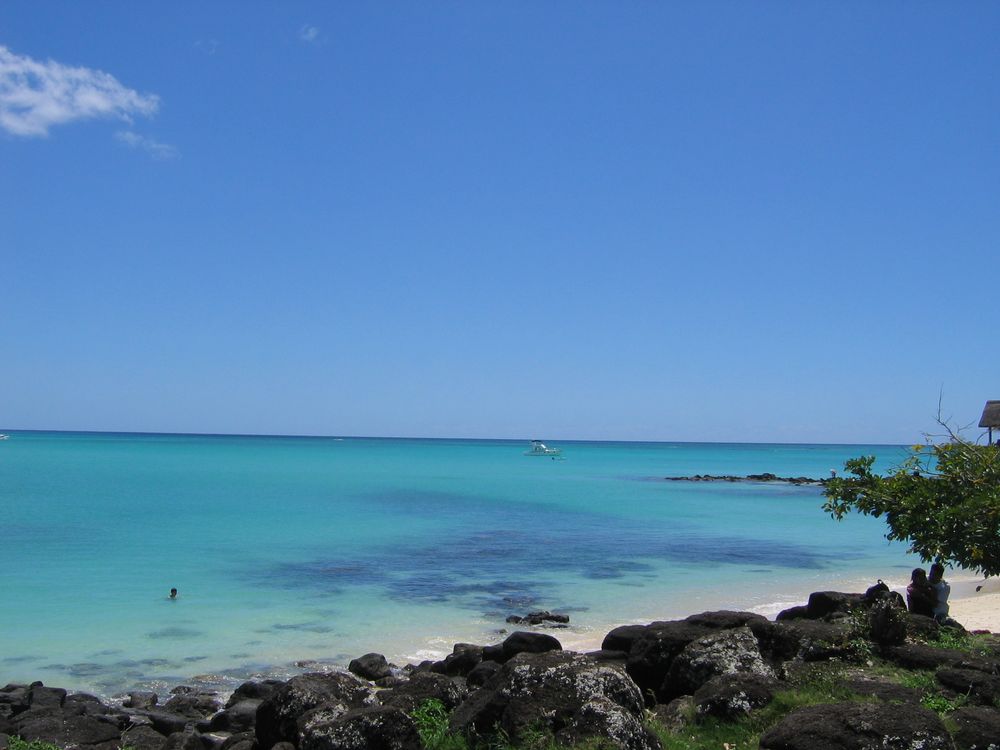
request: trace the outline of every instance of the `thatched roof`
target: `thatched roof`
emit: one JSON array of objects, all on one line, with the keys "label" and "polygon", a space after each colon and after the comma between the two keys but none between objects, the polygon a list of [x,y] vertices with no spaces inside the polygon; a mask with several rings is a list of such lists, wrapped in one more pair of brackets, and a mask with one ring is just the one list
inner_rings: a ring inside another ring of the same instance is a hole
[{"label": "thatched roof", "polygon": [[982,428],[996,428],[1000,427],[1000,400],[991,400],[986,403],[979,425]]}]

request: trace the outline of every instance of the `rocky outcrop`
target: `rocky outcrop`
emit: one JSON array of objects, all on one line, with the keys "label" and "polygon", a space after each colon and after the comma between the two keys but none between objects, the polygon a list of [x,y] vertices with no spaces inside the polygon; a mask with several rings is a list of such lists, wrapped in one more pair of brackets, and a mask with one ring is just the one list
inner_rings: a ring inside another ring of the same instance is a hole
[{"label": "rocky outcrop", "polygon": [[674,660],[688,644],[701,637],[709,634],[709,629],[702,625],[680,621],[652,623],[633,643],[627,659],[627,672],[646,696],[655,697],[658,702],[665,702],[665,696],[659,693]]},{"label": "rocky outcrop", "polygon": [[685,647],[673,661],[666,677],[657,693],[668,700],[679,696],[692,694],[711,679],[720,675],[747,674],[763,678],[774,678],[774,672],[763,660],[756,638],[747,626],[725,630],[694,640]]},{"label": "rocky outcrop", "polygon": [[896,750],[952,750],[952,741],[940,718],[934,713],[920,706],[861,703],[840,703],[807,707],[792,711],[774,727],[763,735],[759,747],[766,750]]},{"label": "rocky outcrop", "polygon": [[643,701],[637,687],[621,667],[604,662],[597,662],[585,656],[568,653],[555,652],[538,654],[522,653],[506,663],[494,678],[458,707],[451,718],[451,729],[468,736],[490,735],[498,728],[516,742],[524,738],[527,733],[542,728],[552,733],[558,741],[568,743],[590,738],[602,738],[625,750],[654,750],[659,747],[658,741],[643,725]]},{"label": "rocky outcrop", "polygon": [[520,653],[540,653],[563,650],[560,642],[555,638],[547,634],[522,631],[511,633],[499,646],[483,648],[483,659],[488,659],[502,664],[508,661]]},{"label": "rocky outcrop", "polygon": [[633,645],[647,630],[652,625],[626,625],[615,628],[606,635],[602,643],[602,650],[613,651],[620,651],[627,654],[631,649]]},{"label": "rocky outcrop", "polygon": [[234,704],[227,704],[226,708],[213,715],[208,723],[207,730],[213,732],[239,733],[253,730],[255,726],[257,710],[263,701],[259,699],[246,699]]},{"label": "rocky outcrop", "polygon": [[962,652],[956,650],[939,648],[921,643],[909,643],[892,648],[885,655],[900,666],[909,669],[933,670],[943,666],[956,664],[964,659],[966,655]]},{"label": "rocky outcrop", "polygon": [[374,689],[350,673],[312,673],[294,677],[261,704],[257,711],[255,732],[261,750],[268,750],[276,743],[285,741],[297,744],[299,740],[297,722],[298,718],[311,709],[330,704],[342,707],[346,710],[375,704]]},{"label": "rocky outcrop", "polygon": [[354,709],[332,721],[313,725],[304,732],[298,750],[422,750],[420,738],[413,720],[403,711],[397,708],[383,706]]},{"label": "rocky outcrop", "polygon": [[435,663],[431,668],[432,671],[451,676],[466,676],[483,661],[484,648],[473,644],[460,643],[454,645],[452,654],[448,655],[443,661]]},{"label": "rocky outcrop", "polygon": [[958,727],[954,735],[956,750],[1000,750],[1000,710],[981,707],[966,707],[955,711],[950,716],[951,721]]},{"label": "rocky outcrop", "polygon": [[774,664],[794,659],[809,661],[817,661],[844,656],[848,651],[848,641],[850,637],[850,626],[845,622],[827,622],[819,620],[798,619],[775,622],[768,628],[757,630],[762,650]]},{"label": "rocky outcrop", "polygon": [[162,708],[165,712],[170,713],[190,719],[197,720],[208,718],[221,709],[222,705],[214,693],[183,693],[174,696],[165,703]]},{"label": "rocky outcrop", "polygon": [[348,668],[350,672],[364,679],[373,681],[390,676],[392,671],[384,655],[377,653],[369,653],[350,661]]},{"label": "rocky outcrop", "polygon": [[827,480],[802,476],[794,477],[781,477],[769,472],[758,474],[751,474],[743,476],[729,475],[701,475],[665,477],[669,481],[714,482],[751,482],[755,483],[768,482],[777,482],[798,485],[824,485]]},{"label": "rocky outcrop", "polygon": [[966,695],[971,702],[992,706],[1000,699],[1000,676],[970,668],[948,667],[941,667],[934,673],[938,683],[951,690],[957,695]]},{"label": "rocky outcrop", "polygon": [[513,615],[507,617],[506,622],[512,624],[519,624],[531,626],[536,626],[550,624],[564,625],[570,622],[569,615],[553,613],[546,611],[540,611],[538,612],[533,612],[523,616]]},{"label": "rocky outcrop", "polygon": [[410,713],[429,700],[437,700],[448,710],[455,709],[468,695],[468,690],[458,682],[440,674],[429,672],[415,673],[410,679],[393,688],[380,691],[377,696],[382,705],[395,707]]},{"label": "rocky outcrop", "polygon": [[752,674],[732,673],[714,677],[696,690],[693,696],[693,702],[698,716],[712,716],[728,720],[737,720],[750,714],[753,710],[763,707],[773,700],[778,681],[772,677]]}]

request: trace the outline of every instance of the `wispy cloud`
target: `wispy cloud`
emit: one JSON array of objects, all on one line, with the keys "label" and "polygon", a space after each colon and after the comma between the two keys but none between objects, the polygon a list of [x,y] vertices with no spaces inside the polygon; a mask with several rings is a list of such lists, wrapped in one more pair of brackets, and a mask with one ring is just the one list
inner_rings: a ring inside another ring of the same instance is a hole
[{"label": "wispy cloud", "polygon": [[195,42],[195,47],[205,54],[208,55],[214,55],[218,50],[221,44],[217,39],[200,39]]},{"label": "wispy cloud", "polygon": [[16,136],[47,136],[50,127],[75,121],[99,118],[116,118],[130,123],[135,115],[152,116],[159,109],[159,99],[156,95],[142,94],[124,86],[112,75],[92,68],[67,66],[51,60],[41,62],[12,52],[0,44],[0,128]]},{"label": "wispy cloud", "polygon": [[321,41],[320,34],[320,30],[318,27],[306,24],[302,26],[299,31],[299,38],[303,41],[310,44],[319,44]]},{"label": "wispy cloud", "polygon": [[144,151],[157,160],[165,160],[175,158],[179,156],[179,152],[174,146],[156,141],[155,139],[141,135],[132,131],[119,131],[114,134],[118,140],[131,148]]}]

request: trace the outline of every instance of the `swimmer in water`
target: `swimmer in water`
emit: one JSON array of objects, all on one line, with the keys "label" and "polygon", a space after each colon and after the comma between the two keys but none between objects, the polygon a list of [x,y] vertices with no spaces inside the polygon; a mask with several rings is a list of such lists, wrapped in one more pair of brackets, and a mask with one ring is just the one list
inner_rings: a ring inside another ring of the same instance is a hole
[{"label": "swimmer in water", "polygon": [[178,593],[176,588],[171,588],[170,591],[169,595],[169,599],[173,600],[177,598]]}]

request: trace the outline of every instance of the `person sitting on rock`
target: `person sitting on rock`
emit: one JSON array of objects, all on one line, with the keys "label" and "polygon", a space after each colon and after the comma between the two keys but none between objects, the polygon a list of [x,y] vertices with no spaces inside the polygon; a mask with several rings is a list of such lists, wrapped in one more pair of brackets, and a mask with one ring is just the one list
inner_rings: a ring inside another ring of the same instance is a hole
[{"label": "person sitting on rock", "polygon": [[933,612],[933,616],[938,622],[943,623],[948,619],[949,609],[948,600],[950,593],[950,585],[943,579],[944,567],[941,563],[936,562],[931,566],[928,581],[935,592],[935,604]]},{"label": "person sitting on rock", "polygon": [[910,583],[907,588],[907,606],[911,613],[933,617],[936,604],[936,595],[933,587],[928,580],[926,571],[921,568],[917,568],[912,571]]}]

